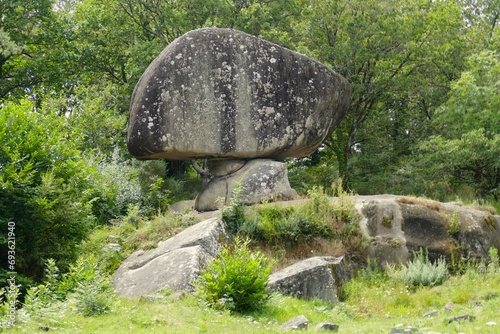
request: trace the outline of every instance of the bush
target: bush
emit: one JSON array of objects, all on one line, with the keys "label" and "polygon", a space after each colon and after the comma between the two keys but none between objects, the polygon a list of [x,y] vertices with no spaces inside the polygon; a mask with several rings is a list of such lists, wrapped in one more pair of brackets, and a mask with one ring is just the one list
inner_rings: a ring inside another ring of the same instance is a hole
[{"label": "bush", "polygon": [[317,237],[329,238],[336,237],[347,243],[356,236],[360,234],[358,221],[359,223],[360,216],[356,210],[354,197],[342,190],[342,186],[340,181],[338,189],[332,188],[334,194],[339,196],[333,203],[331,199],[322,187],[314,187],[308,191],[310,202],[297,208],[293,207],[264,206],[258,209],[253,219],[257,221],[255,232],[255,236],[263,241],[269,242],[284,243],[291,247],[304,242],[308,242]]},{"label": "bush", "polygon": [[439,259],[436,264],[429,261],[427,253],[426,254],[421,248],[420,251],[414,253],[414,257],[407,265],[403,265],[400,270],[390,269],[390,275],[396,278],[401,279],[408,285],[415,287],[424,286],[435,286],[443,284],[449,277],[446,262],[443,258]]},{"label": "bush", "polygon": [[64,313],[72,309],[85,316],[93,316],[102,314],[108,311],[111,303],[113,294],[109,277],[103,273],[98,263],[96,258],[91,255],[85,258],[79,258],[74,265],[71,266],[69,272],[63,275],[59,275],[59,269],[53,260],[48,260],[46,264],[44,283],[33,287],[28,290],[23,308],[18,312],[25,318],[31,318],[45,324],[57,323],[59,318],[64,316]]},{"label": "bush", "polygon": [[272,263],[264,256],[259,252],[252,253],[248,247],[249,241],[244,241],[237,237],[234,244],[224,246],[219,256],[210,261],[206,270],[202,272],[196,285],[197,294],[210,306],[217,309],[222,309],[237,312],[245,312],[259,309],[267,302],[270,296],[267,287],[268,280],[272,269]]},{"label": "bush", "polygon": [[[310,241],[314,238],[319,236],[327,238],[331,237],[332,233],[331,226],[325,221],[320,219],[300,208],[298,210],[293,207],[280,207],[273,205],[265,205],[257,210],[253,215],[247,219],[240,231],[242,233],[247,232],[246,236],[251,237],[266,243],[279,244],[289,247],[295,246],[301,243]],[[247,228],[253,225],[253,229]]]},{"label": "bush", "polygon": [[[70,263],[77,258],[76,245],[87,236],[95,222],[92,212],[92,197],[87,196],[88,189],[92,187],[89,175],[95,174],[95,168],[82,158],[81,153],[77,148],[78,134],[71,138],[66,123],[66,118],[36,110],[32,104],[26,101],[16,104],[7,102],[1,106],[0,119],[0,229],[7,232],[7,224],[12,221],[15,225],[16,245],[16,271],[21,274],[39,279],[43,276],[44,260],[50,258],[55,259],[61,269],[67,269]],[[0,243],[0,263],[7,263],[7,243]]]},{"label": "bush", "polygon": [[245,222],[245,214],[244,205],[241,198],[243,189],[241,183],[238,183],[233,190],[233,194],[230,205],[226,206],[221,209],[222,219],[225,225],[228,232],[233,235],[236,235]]}]

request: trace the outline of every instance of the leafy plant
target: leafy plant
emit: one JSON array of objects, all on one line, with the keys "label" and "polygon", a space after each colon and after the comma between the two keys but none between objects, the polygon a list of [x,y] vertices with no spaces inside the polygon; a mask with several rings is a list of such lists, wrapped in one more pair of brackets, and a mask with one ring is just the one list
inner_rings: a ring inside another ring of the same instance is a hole
[{"label": "leafy plant", "polygon": [[456,211],[454,211],[450,220],[450,226],[447,231],[449,235],[453,237],[457,237],[460,231],[459,226],[458,212]]},{"label": "leafy plant", "polygon": [[488,270],[492,273],[496,273],[499,272],[500,268],[500,262],[497,248],[492,247],[489,249],[489,253],[490,261],[488,266]]},{"label": "leafy plant", "polygon": [[245,218],[244,205],[242,199],[242,194],[243,188],[241,183],[237,183],[233,190],[230,206],[226,206],[221,209],[222,219],[226,226],[228,232],[233,235],[236,235],[245,222]]},{"label": "leafy plant", "polygon": [[442,258],[435,263],[431,263],[428,258],[428,254],[424,252],[421,248],[419,252],[415,252],[412,260],[408,262],[408,264],[404,265],[398,270],[391,269],[389,274],[394,277],[402,280],[407,284],[414,287],[425,286],[435,286],[443,284],[449,277],[448,268],[447,270],[446,261]]},{"label": "leafy plant", "polygon": [[249,248],[249,240],[243,240],[237,237],[233,245],[227,245],[223,247],[220,255],[209,262],[207,268],[202,272],[196,285],[197,294],[210,306],[214,308],[227,310],[241,313],[256,310],[260,308],[268,301],[270,294],[267,288],[268,279],[272,269],[272,262],[259,252],[252,252]]},{"label": "leafy plant", "polygon": [[[91,180],[96,171],[95,167],[82,158],[81,152],[77,148],[78,134],[74,133],[74,140],[68,140],[68,130],[65,118],[52,114],[48,114],[34,110],[34,105],[27,101],[22,101],[17,104],[8,102],[0,106],[0,228],[5,232],[7,222],[15,222],[16,246],[16,269],[19,273],[39,279],[43,276],[44,262],[46,258],[53,258],[63,270],[67,269],[70,263],[77,258],[76,245],[86,237],[95,222],[95,218],[92,212],[93,197],[88,195],[92,184]],[[0,243],[0,261],[6,263],[7,243]]]},{"label": "leafy plant", "polygon": [[22,312],[26,317],[36,319],[43,323],[57,323],[57,319],[63,316],[65,312],[61,312],[62,309],[67,310],[74,306],[75,311],[85,316],[93,316],[101,314],[107,311],[112,301],[112,290],[109,278],[101,269],[95,257],[91,255],[84,258],[79,258],[74,265],[71,266],[69,272],[63,275],[59,275],[59,269],[53,260],[48,260],[46,264],[44,283],[33,287],[28,290]]}]

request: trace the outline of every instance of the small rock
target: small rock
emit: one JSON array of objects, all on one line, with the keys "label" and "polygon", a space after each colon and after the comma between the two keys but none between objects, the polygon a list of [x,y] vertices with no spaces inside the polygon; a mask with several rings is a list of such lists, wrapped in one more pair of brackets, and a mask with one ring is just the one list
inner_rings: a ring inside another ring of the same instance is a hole
[{"label": "small rock", "polygon": [[427,311],[424,315],[423,313],[423,317],[430,317],[435,315],[439,312],[436,310],[432,310],[428,312]]},{"label": "small rock", "polygon": [[401,334],[412,333],[416,333],[418,330],[416,328],[409,326],[411,327],[401,328],[392,328],[390,334]]},{"label": "small rock", "polygon": [[489,322],[487,322],[486,325],[490,326],[494,326],[498,324],[497,323],[493,321]]},{"label": "small rock", "polygon": [[189,294],[185,291],[178,291],[180,292],[176,292],[169,296],[173,299],[176,299],[181,300],[185,298]]},{"label": "small rock", "polygon": [[451,303],[447,303],[445,306],[445,311],[449,311],[447,312],[453,311],[453,309],[454,309],[452,304]]},{"label": "small rock", "polygon": [[475,321],[476,317],[474,316],[469,315],[465,314],[466,315],[461,315],[449,318],[448,319],[448,323],[457,322],[455,321],[469,320],[471,322]]},{"label": "small rock", "polygon": [[152,302],[163,301],[168,301],[168,298],[164,296],[145,295],[144,295],[140,297],[140,301],[154,303]]},{"label": "small rock", "polygon": [[49,331],[50,329],[50,327],[46,326],[40,326],[39,329],[43,331]]},{"label": "small rock", "polygon": [[108,243],[104,248],[105,251],[114,252],[121,252],[122,248],[119,243]]},{"label": "small rock", "polygon": [[327,331],[338,332],[339,326],[339,325],[331,323],[325,322],[318,324],[315,328],[316,331],[323,331],[321,330]]},{"label": "small rock", "polygon": [[295,317],[284,324],[280,327],[286,330],[293,330],[302,329],[306,330],[308,326],[309,321],[304,315],[300,315],[300,316]]}]

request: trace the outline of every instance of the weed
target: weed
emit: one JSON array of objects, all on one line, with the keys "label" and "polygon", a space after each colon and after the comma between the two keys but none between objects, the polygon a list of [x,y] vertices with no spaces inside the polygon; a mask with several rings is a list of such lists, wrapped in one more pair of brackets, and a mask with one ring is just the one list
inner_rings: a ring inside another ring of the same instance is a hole
[{"label": "weed", "polygon": [[449,277],[445,259],[440,258],[436,263],[431,263],[428,258],[428,254],[421,249],[420,251],[414,253],[414,257],[407,265],[403,265],[400,270],[391,270],[389,274],[396,278],[401,279],[407,284],[413,287],[426,286],[434,286],[443,284]]},{"label": "weed", "polygon": [[232,194],[230,206],[226,206],[221,209],[222,219],[226,226],[228,233],[232,235],[236,235],[245,222],[245,212],[243,203],[242,198],[243,187],[241,183],[237,183],[234,188]]},{"label": "weed", "polygon": [[249,240],[242,240],[238,237],[236,237],[234,244],[224,246],[219,256],[210,261],[205,271],[202,272],[196,285],[197,294],[210,306],[214,308],[238,312],[246,312],[256,310],[262,307],[268,300],[270,295],[267,289],[267,285],[272,268],[272,262],[259,252],[251,252],[249,248]]},{"label": "weed", "polygon": [[458,212],[456,211],[457,210],[453,211],[452,217],[450,220],[450,225],[447,231],[450,236],[453,237],[457,237],[460,231],[459,226]]},{"label": "weed", "polygon": [[494,216],[490,213],[487,213],[485,217],[485,222],[490,229],[493,230],[495,229],[495,220]]},{"label": "weed", "polygon": [[490,259],[488,266],[488,271],[491,273],[498,273],[500,270],[500,264],[499,260],[498,249],[493,247],[492,246],[489,250],[489,255]]},{"label": "weed", "polygon": [[382,219],[382,224],[385,228],[390,229],[392,228],[392,222],[393,218],[389,216],[384,216]]}]

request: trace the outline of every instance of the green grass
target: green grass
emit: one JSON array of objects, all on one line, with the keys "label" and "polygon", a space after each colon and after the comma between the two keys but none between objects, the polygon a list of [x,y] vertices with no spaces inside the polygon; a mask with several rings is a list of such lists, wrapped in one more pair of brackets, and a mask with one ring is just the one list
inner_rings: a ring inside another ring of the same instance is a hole
[{"label": "green grass", "polygon": [[[46,333],[42,328],[46,326],[54,333],[239,333],[282,333],[281,325],[295,316],[304,315],[310,320],[308,332],[315,332],[314,327],[321,322],[331,322],[340,325],[339,333],[389,333],[391,328],[412,326],[419,329],[420,333],[500,333],[500,274],[498,253],[490,252],[491,264],[464,267],[463,275],[451,276],[439,286],[407,286],[401,278],[384,273],[375,266],[370,267],[344,286],[341,292],[341,303],[329,305],[319,301],[305,301],[290,297],[273,295],[267,304],[257,311],[241,314],[217,310],[208,307],[194,296],[188,295],[181,299],[168,296],[168,301],[147,302],[136,299],[125,299],[114,296],[109,298],[106,314],[86,317],[77,312],[78,295],[70,294],[68,298],[45,309],[39,309],[36,315],[27,315],[26,310],[18,312],[18,321],[15,327],[3,331],[7,333]],[[190,215],[182,217],[173,214],[159,215],[147,220],[131,208],[128,215],[112,225],[98,229],[82,248],[82,256],[87,259],[92,256],[106,273],[110,273],[128,253],[136,249],[153,247],[156,242],[168,237],[197,221]],[[475,322],[458,322],[449,324],[447,318],[467,314],[477,317]],[[109,243],[120,243],[121,252],[103,251]],[[422,317],[425,313],[437,309],[437,314],[431,317]],[[445,305],[452,303],[453,311],[445,311]],[[348,210],[341,211],[343,219]],[[352,238],[352,234],[346,233],[347,239]]]},{"label": "green grass", "polygon": [[[390,329],[398,326],[410,326],[418,328],[421,333],[435,332],[446,333],[499,333],[500,326],[500,271],[481,273],[471,267],[464,275],[452,277],[441,286],[433,287],[420,287],[414,293],[401,281],[392,279],[383,274],[371,279],[361,277],[348,283],[345,293],[346,298],[344,302],[332,306],[318,301],[304,301],[289,297],[274,295],[262,310],[244,315],[218,311],[206,307],[192,296],[178,299],[172,297],[166,301],[152,303],[115,297],[109,312],[103,315],[92,317],[84,317],[68,310],[53,320],[48,317],[21,323],[5,332],[10,333],[44,333],[39,326],[49,326],[52,332],[67,333],[281,333],[280,325],[297,315],[304,314],[310,321],[308,332],[315,332],[314,328],[318,323],[326,321],[340,324],[340,333],[389,333]],[[471,323],[466,321],[448,324],[447,319],[460,314],[468,314],[476,317],[476,321]],[[437,309],[437,314],[431,317],[423,317],[423,313]],[[447,303],[452,303],[453,311],[444,311]],[[497,325],[488,324],[494,321]]]}]

